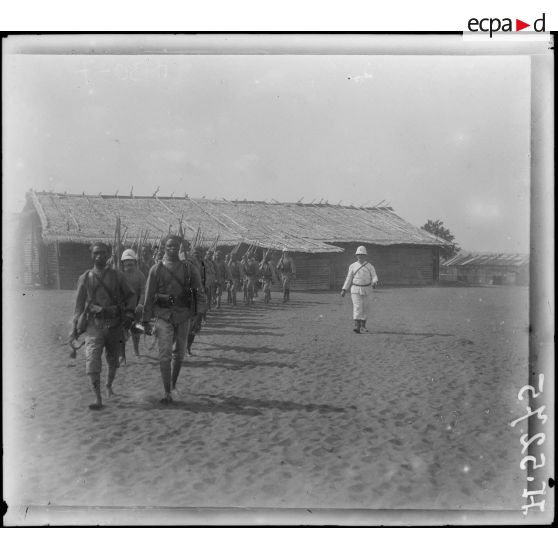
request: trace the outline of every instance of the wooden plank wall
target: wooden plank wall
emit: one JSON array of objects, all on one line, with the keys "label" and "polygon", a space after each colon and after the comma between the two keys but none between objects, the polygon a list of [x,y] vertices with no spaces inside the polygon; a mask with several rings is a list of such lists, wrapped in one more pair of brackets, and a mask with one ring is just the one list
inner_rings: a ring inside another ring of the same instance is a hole
[{"label": "wooden plank wall", "polygon": [[75,243],[59,243],[59,273],[60,289],[75,289],[77,286],[77,281],[80,275],[92,267],[92,262],[88,245]]},{"label": "wooden plank wall", "polygon": [[[366,245],[369,260],[374,266],[382,285],[429,285],[434,283],[435,257],[434,249],[429,246],[401,245],[386,246]],[[344,253],[331,255],[334,261],[333,270],[333,288],[340,289],[344,282],[349,265],[356,260],[355,252],[359,244],[338,244],[345,249]]]},{"label": "wooden plank wall", "polygon": [[23,284],[27,287],[39,287],[46,286],[45,249],[42,243],[40,224],[37,217],[31,217],[23,224],[21,229],[23,238]]},{"label": "wooden plank wall", "polygon": [[312,254],[294,253],[293,258],[296,268],[296,279],[292,286],[292,291],[317,290],[329,290],[331,281],[331,261],[329,255],[321,254]]},{"label": "wooden plank wall", "polygon": [[58,261],[57,248],[56,244],[50,244],[46,246],[46,266],[47,270],[46,275],[46,286],[50,288],[58,288]]}]

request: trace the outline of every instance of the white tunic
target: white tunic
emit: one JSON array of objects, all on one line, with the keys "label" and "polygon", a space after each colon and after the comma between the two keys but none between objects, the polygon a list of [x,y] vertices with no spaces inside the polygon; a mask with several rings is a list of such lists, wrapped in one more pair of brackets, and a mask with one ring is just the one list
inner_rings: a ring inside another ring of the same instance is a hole
[{"label": "white tunic", "polygon": [[364,296],[368,296],[372,288],[372,285],[378,283],[378,278],[375,269],[371,263],[369,262],[362,264],[357,261],[350,265],[345,283],[342,288],[346,291],[350,290],[351,294],[358,294]]}]

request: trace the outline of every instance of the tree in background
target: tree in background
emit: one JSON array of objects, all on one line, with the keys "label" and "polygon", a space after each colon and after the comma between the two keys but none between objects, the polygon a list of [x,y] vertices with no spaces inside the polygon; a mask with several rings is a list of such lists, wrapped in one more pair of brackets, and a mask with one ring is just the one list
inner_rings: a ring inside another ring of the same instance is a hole
[{"label": "tree in background", "polygon": [[440,247],[440,254],[443,259],[449,259],[460,251],[460,248],[457,242],[455,242],[455,237],[450,230],[443,226],[443,221],[439,220],[429,220],[420,228],[430,233],[451,243],[451,245],[449,246]]}]

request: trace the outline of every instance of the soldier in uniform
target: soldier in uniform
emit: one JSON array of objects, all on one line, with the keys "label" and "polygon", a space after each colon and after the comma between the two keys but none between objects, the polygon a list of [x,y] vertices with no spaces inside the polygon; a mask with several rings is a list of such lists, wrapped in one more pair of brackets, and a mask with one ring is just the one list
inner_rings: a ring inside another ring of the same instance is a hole
[{"label": "soldier in uniform", "polygon": [[143,273],[144,277],[147,277],[150,269],[156,262],[152,255],[152,251],[150,245],[144,244],[141,249],[140,258],[138,262],[138,269]]},{"label": "soldier in uniform", "polygon": [[290,293],[291,281],[296,279],[296,270],[294,262],[290,256],[287,248],[283,249],[281,258],[277,266],[277,270],[281,273],[282,286],[283,292],[283,303],[290,301]]},{"label": "soldier in uniform", "polygon": [[231,305],[233,301],[232,298],[232,279],[230,269],[231,264],[232,260],[232,254],[230,253],[226,255],[224,260],[227,274],[226,288],[227,292],[227,303]]},{"label": "soldier in uniform", "polygon": [[205,255],[204,261],[205,267],[206,278],[205,285],[206,293],[208,304],[208,309],[209,311],[214,303],[216,274],[213,260],[213,256],[212,251],[208,250]]},{"label": "soldier in uniform", "polygon": [[192,353],[191,348],[196,336],[202,329],[202,323],[206,320],[207,300],[205,286],[206,281],[205,266],[203,255],[203,249],[199,246],[195,248],[194,255],[191,260],[192,264],[196,267],[200,275],[202,288],[198,294],[197,305],[197,314],[192,319],[192,323],[187,340],[187,351],[190,356]]},{"label": "soldier in uniform", "polygon": [[[122,270],[130,287],[136,292],[136,302],[135,317],[137,321],[141,320],[143,308],[142,303],[145,296],[145,289],[146,279],[144,274],[138,269],[137,262],[137,258],[135,252],[131,249],[125,249],[121,258]],[[132,328],[130,332],[132,339],[135,356],[140,356],[139,349],[140,332],[136,331]],[[125,343],[122,347],[121,361],[125,361]]]},{"label": "soldier in uniform", "polygon": [[238,260],[237,252],[231,255],[231,260],[229,266],[229,270],[231,285],[231,297],[233,305],[237,305],[237,292],[239,291],[242,279],[242,272],[241,265]]},{"label": "soldier in uniform", "polygon": [[165,240],[165,255],[162,261],[153,266],[148,275],[144,305],[143,322],[149,322],[154,316],[156,320],[154,332],[158,340],[160,368],[164,391],[164,396],[160,403],[172,403],[172,393],[175,389],[187,347],[188,336],[196,310],[196,300],[203,287],[198,269],[188,261],[179,261],[179,250],[182,239],[175,235],[168,235]]},{"label": "soldier in uniform", "polygon": [[248,304],[248,279],[246,273],[247,266],[248,262],[248,255],[245,253],[242,257],[239,264],[241,276],[241,285],[243,293],[243,300],[245,304]]},{"label": "soldier in uniform", "polygon": [[265,256],[260,266],[260,274],[262,278],[263,282],[264,302],[267,303],[271,300],[271,286],[273,282],[273,277],[274,273],[273,269],[271,265],[269,256]]},{"label": "soldier in uniform", "polygon": [[259,270],[254,254],[251,254],[248,258],[247,262],[245,265],[245,270],[247,290],[247,300],[244,302],[247,304],[254,304],[255,288],[255,283],[257,279]]},{"label": "soldier in uniform", "polygon": [[367,261],[367,249],[363,246],[359,246],[356,251],[357,262],[350,265],[346,279],[341,292],[342,298],[350,288],[353,305],[354,333],[360,333],[367,330],[366,325],[370,303],[370,296],[378,281],[378,277],[374,267],[371,263]]},{"label": "soldier in uniform", "polygon": [[221,300],[222,294],[226,287],[226,283],[228,279],[228,275],[227,268],[223,259],[220,251],[215,251],[214,258],[213,262],[215,271],[216,280],[215,278],[215,293],[217,308],[221,308]]},{"label": "soldier in uniform", "polygon": [[119,362],[120,347],[124,337],[124,328],[129,328],[133,321],[136,304],[136,295],[120,271],[107,266],[107,261],[110,253],[107,245],[101,242],[97,242],[91,246],[91,255],[94,267],[81,275],[78,280],[76,301],[74,313],[72,337],[76,340],[81,333],[85,333],[86,373],[89,376],[96,400],[88,407],[94,411],[103,408],[100,383],[101,379],[101,356],[104,348],[108,369],[106,388],[108,397],[114,395],[112,388]]}]

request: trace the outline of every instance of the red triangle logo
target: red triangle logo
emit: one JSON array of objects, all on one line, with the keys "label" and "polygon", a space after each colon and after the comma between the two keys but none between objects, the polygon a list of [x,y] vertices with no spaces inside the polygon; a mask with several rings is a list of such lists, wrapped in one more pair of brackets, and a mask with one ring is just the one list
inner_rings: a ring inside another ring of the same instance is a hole
[{"label": "red triangle logo", "polygon": [[528,27],[530,27],[530,24],[528,24],[518,19],[516,19],[516,31],[520,31]]}]

